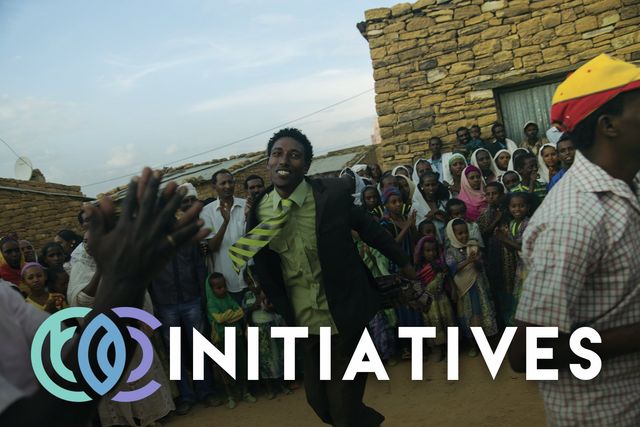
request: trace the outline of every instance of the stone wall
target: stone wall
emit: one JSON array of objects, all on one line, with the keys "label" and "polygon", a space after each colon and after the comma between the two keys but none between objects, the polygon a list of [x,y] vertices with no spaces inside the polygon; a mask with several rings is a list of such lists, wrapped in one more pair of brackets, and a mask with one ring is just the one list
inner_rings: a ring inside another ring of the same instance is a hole
[{"label": "stone wall", "polygon": [[378,158],[384,168],[399,164],[406,164],[426,153],[428,137],[439,136],[449,147],[455,140],[455,131],[459,126],[481,125],[485,136],[490,134],[490,125],[500,118],[493,89],[566,74],[588,60],[604,52],[626,60],[640,60],[640,0],[495,0],[421,0],[415,3],[403,3],[390,7],[365,11],[366,25],[361,31],[369,43],[375,83],[376,101],[382,144],[378,150]]},{"label": "stone wall", "polygon": [[79,186],[67,186],[59,184],[0,178],[0,234],[3,236],[10,232],[17,232],[20,238],[29,240],[38,251],[46,242],[52,241],[57,232],[65,228],[80,232],[77,217],[84,202],[91,200],[82,194]]}]

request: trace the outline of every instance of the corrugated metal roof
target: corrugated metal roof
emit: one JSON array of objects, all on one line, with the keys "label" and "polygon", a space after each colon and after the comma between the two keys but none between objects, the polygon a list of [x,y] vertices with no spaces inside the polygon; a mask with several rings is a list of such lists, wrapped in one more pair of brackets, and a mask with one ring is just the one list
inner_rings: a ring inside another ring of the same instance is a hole
[{"label": "corrugated metal roof", "polygon": [[326,157],[313,159],[307,175],[312,175],[328,173],[342,170],[345,166],[350,166],[362,157],[363,153],[359,152],[351,153],[337,155],[330,155]]}]

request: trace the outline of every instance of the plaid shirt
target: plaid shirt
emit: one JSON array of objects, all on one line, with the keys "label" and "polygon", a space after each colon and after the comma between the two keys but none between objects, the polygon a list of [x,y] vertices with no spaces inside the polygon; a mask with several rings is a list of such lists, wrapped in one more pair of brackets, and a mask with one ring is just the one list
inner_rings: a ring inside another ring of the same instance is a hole
[{"label": "plaid shirt", "polygon": [[[582,326],[589,326],[599,331],[640,322],[640,264],[637,257],[640,252],[640,199],[623,181],[615,179],[577,152],[574,164],[549,194],[530,222],[523,239],[523,257],[529,269],[515,317],[521,321],[543,326],[557,326],[562,333],[569,333]],[[578,426],[640,426],[640,352],[605,360],[599,375],[591,381],[579,381],[567,370],[559,370],[559,381],[541,381],[539,385],[545,405],[549,425]],[[640,174],[634,180],[636,193],[640,187]]]}]

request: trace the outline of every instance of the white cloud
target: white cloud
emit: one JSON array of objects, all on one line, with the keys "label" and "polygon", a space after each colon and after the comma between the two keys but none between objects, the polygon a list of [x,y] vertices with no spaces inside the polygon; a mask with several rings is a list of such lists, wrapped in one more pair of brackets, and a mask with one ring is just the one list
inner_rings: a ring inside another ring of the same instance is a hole
[{"label": "white cloud", "polygon": [[355,94],[364,91],[373,86],[373,80],[368,70],[341,69],[334,69],[324,71],[288,81],[255,86],[221,96],[202,101],[192,106],[190,110],[194,112],[206,112],[218,110],[245,107],[255,107],[259,106],[289,103],[308,103],[319,101],[331,104]]},{"label": "white cloud", "polygon": [[172,144],[165,149],[165,154],[170,155],[171,155],[175,154],[178,150],[178,148],[176,144]]},{"label": "white cloud", "polygon": [[131,165],[135,162],[136,154],[133,144],[128,144],[124,146],[119,146],[111,148],[110,156],[106,163],[107,166],[114,167],[126,167]]},{"label": "white cloud", "polygon": [[253,18],[253,22],[261,25],[270,26],[284,25],[294,23],[295,19],[291,14],[266,13],[257,16]]}]

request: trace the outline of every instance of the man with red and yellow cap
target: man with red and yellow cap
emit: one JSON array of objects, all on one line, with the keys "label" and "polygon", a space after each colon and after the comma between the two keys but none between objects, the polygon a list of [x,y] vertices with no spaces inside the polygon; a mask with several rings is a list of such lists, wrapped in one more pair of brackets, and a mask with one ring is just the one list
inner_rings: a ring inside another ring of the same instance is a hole
[{"label": "man with red and yellow cap", "polygon": [[[559,336],[552,342],[553,359],[541,361],[538,367],[557,370],[557,380],[539,382],[549,425],[612,426],[640,426],[640,264],[637,260],[640,247],[640,67],[601,54],[579,68],[559,86],[553,98],[551,119],[562,126],[578,148],[573,165],[546,198],[531,220],[523,238],[523,257],[529,268],[529,274],[524,284],[516,315],[522,326],[557,327]],[[600,334],[600,344],[582,342],[584,346],[595,352],[602,362],[601,370],[594,369],[595,379],[583,380],[576,378],[576,364],[592,368],[593,363],[575,355],[570,349],[569,335],[580,327],[591,327]],[[515,370],[524,370],[526,358],[524,327],[520,327],[511,348],[510,360]]]}]

